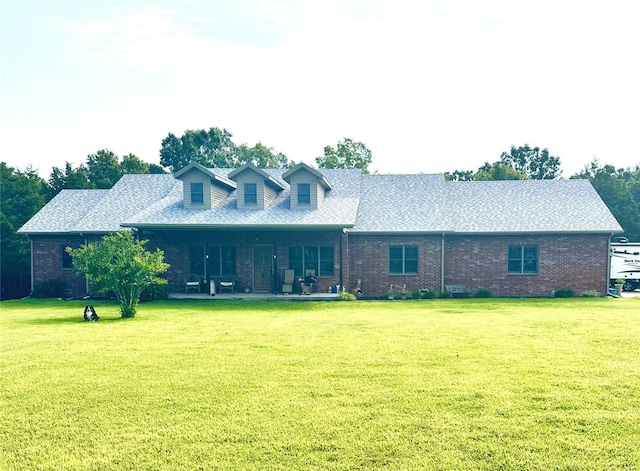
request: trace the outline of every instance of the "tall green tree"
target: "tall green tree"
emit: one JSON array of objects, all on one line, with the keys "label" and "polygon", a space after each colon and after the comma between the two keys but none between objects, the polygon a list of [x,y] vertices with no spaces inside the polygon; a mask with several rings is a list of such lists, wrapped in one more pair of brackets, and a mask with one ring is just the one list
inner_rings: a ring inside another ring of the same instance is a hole
[{"label": "tall green tree", "polygon": [[118,157],[114,152],[106,149],[102,149],[93,154],[88,155],[86,166],[88,180],[92,183],[94,188],[103,189],[109,189],[118,181],[123,174]]},{"label": "tall green tree", "polygon": [[370,173],[368,168],[372,161],[372,152],[364,143],[354,141],[348,138],[345,138],[337,144],[335,148],[328,146],[324,146],[324,156],[315,158],[319,168],[336,169],[359,169],[365,174]]},{"label": "tall green tree", "polygon": [[473,180],[478,181],[507,180],[523,180],[527,179],[527,175],[514,169],[510,166],[501,162],[496,162],[492,164],[486,163],[474,174]]},{"label": "tall green tree", "polygon": [[476,172],[472,170],[461,171],[459,170],[455,170],[452,172],[445,172],[444,176],[447,181],[472,181]]},{"label": "tall green tree", "polygon": [[151,285],[166,282],[157,276],[165,272],[170,266],[163,261],[164,254],[159,248],[154,252],[147,251],[144,247],[148,240],[135,240],[133,234],[129,231],[120,231],[103,237],[101,241],[82,245],[75,249],[68,247],[67,251],[71,255],[74,268],[77,272],[84,274],[94,283],[94,287],[100,292],[113,291],[116,295],[120,308],[121,316],[125,318],[131,318],[135,316],[141,292]]},{"label": "tall green tree", "polygon": [[161,174],[166,173],[162,167],[158,165],[146,163],[133,154],[127,154],[122,157],[120,167],[122,174]]},{"label": "tall green tree", "polygon": [[581,178],[588,179],[623,228],[625,236],[632,241],[640,241],[640,164],[633,168],[616,168],[609,164],[601,165],[596,158],[581,171],[570,178]]},{"label": "tall green tree", "polygon": [[49,180],[49,187],[53,196],[58,193],[63,189],[88,189],[95,188],[95,185],[89,180],[86,166],[81,165],[74,169],[70,162],[65,162],[65,166],[64,171],[56,167],[53,167]]},{"label": "tall green tree", "polygon": [[48,200],[49,192],[45,180],[39,177],[33,169],[29,168],[23,172],[7,166],[5,162],[0,162],[0,184],[2,199],[0,207],[0,269],[2,292],[2,299],[21,297],[29,294],[30,284],[30,244],[28,238],[15,232],[43,206]]},{"label": "tall green tree", "polygon": [[236,166],[237,160],[237,153],[236,146],[232,140],[232,134],[227,130],[213,127],[208,130],[186,130],[182,136],[178,137],[171,133],[162,141],[160,152],[160,164],[164,167],[168,167],[174,172],[193,162],[199,163],[206,167],[232,168]]},{"label": "tall green tree", "polygon": [[509,153],[503,152],[500,157],[502,163],[511,167],[515,170],[526,175],[528,178],[538,180],[559,178],[561,174],[560,165],[560,158],[555,156],[550,155],[548,149],[541,149],[537,147],[531,147],[527,144],[519,147],[512,146]]},{"label": "tall green tree", "polygon": [[268,148],[259,142],[254,147],[248,147],[245,143],[237,147],[237,165],[252,164],[260,168],[288,168],[290,163],[285,155],[281,153],[274,153],[273,148]]}]

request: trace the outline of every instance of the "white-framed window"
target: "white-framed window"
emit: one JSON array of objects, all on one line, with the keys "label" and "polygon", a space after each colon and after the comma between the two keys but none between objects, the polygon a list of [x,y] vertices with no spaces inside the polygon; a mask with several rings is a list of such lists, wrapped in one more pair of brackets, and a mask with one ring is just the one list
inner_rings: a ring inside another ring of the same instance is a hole
[{"label": "white-framed window", "polygon": [[311,205],[311,191],[309,183],[298,183],[298,205]]},{"label": "white-framed window", "polygon": [[409,245],[407,246],[389,246],[389,274],[418,274],[418,246]]},{"label": "white-framed window", "polygon": [[531,246],[517,245],[508,247],[508,265],[507,270],[509,274],[538,274],[538,246]]},{"label": "white-framed window", "polygon": [[244,205],[257,205],[257,185],[254,183],[244,183]]},{"label": "white-framed window", "polygon": [[193,182],[190,184],[191,198],[191,204],[204,204],[204,192],[203,183],[199,182]]}]

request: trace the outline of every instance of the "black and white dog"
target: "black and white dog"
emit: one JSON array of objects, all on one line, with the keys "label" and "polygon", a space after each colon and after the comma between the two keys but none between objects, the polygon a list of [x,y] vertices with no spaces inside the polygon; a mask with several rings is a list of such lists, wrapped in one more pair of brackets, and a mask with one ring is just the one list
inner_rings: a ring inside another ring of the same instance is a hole
[{"label": "black and white dog", "polygon": [[84,311],[84,321],[87,322],[96,322],[100,319],[95,310],[93,306],[89,305],[86,305]]}]

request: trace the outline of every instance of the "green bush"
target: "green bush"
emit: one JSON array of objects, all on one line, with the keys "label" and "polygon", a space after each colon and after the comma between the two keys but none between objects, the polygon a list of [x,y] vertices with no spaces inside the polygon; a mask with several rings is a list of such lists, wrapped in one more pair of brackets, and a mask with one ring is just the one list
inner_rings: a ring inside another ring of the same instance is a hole
[{"label": "green bush", "polygon": [[598,297],[600,296],[598,292],[595,290],[586,290],[582,292],[581,296],[587,298]]},{"label": "green bush", "polygon": [[444,299],[452,299],[454,294],[448,291],[442,291],[444,292],[440,292],[438,297]]},{"label": "green bush", "polygon": [[64,284],[63,280],[59,279],[53,279],[46,281],[38,281],[34,282],[34,286],[31,295],[36,298],[60,298],[64,296]]},{"label": "green bush", "polygon": [[479,289],[474,295],[475,298],[490,298],[493,296],[491,291],[487,289]]},{"label": "green bush", "polygon": [[419,290],[414,290],[411,295],[412,299],[421,299],[422,295],[421,291]]},{"label": "green bush", "polygon": [[574,297],[574,293],[575,294],[573,290],[569,288],[563,288],[565,289],[560,289],[555,291],[555,297],[558,298],[567,298]]},{"label": "green bush", "polygon": [[438,298],[438,292],[434,290],[427,290],[422,293],[422,297],[425,299],[434,299]]},{"label": "green bush", "polygon": [[355,295],[351,293],[346,291],[343,291],[338,294],[338,300],[341,301],[353,301],[357,300]]},{"label": "green bush", "polygon": [[151,301],[168,299],[169,293],[168,283],[166,279],[160,279],[155,284],[150,285],[141,292],[140,297],[140,302],[147,302]]}]

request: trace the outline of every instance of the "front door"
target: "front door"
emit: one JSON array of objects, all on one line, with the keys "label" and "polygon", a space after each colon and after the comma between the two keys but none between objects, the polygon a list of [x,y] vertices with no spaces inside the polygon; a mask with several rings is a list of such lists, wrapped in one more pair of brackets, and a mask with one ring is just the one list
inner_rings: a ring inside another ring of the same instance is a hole
[{"label": "front door", "polygon": [[273,247],[270,245],[253,245],[253,271],[254,275],[253,280],[253,290],[256,292],[271,292],[273,285]]}]

